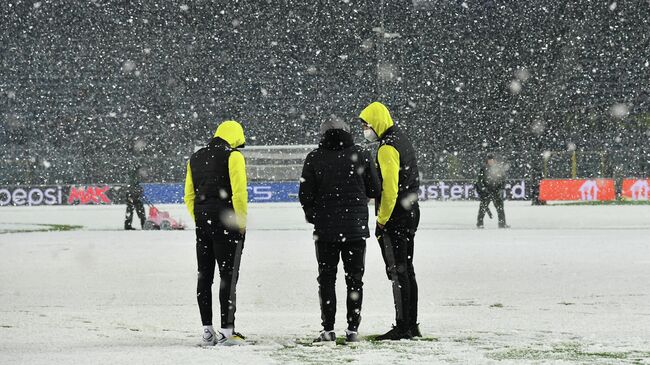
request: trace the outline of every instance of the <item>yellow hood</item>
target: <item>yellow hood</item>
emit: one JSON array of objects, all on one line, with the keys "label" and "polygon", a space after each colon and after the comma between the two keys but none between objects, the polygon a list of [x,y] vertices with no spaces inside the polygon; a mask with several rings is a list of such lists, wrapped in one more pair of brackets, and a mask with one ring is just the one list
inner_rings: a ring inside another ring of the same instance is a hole
[{"label": "yellow hood", "polygon": [[394,125],[394,123],[391,117],[388,109],[382,103],[378,102],[374,102],[369,105],[360,113],[359,118],[366,122],[375,132],[381,138],[387,130]]},{"label": "yellow hood", "polygon": [[245,138],[243,129],[241,125],[237,122],[233,120],[228,120],[220,124],[215,132],[214,137],[218,137],[224,140],[229,143],[232,148],[236,148],[241,146],[245,144]]}]

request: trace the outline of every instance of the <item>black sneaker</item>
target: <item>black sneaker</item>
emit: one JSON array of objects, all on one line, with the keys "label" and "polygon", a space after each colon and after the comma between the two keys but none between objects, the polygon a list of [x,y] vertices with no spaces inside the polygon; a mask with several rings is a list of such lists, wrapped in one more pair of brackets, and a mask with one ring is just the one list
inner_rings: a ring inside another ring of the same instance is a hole
[{"label": "black sneaker", "polygon": [[505,224],[499,224],[499,228],[507,229],[511,227],[510,226],[504,223]]},{"label": "black sneaker", "polygon": [[323,330],[316,339],[313,340],[313,344],[316,345],[326,345],[336,344],[336,336],[334,331],[327,331]]},{"label": "black sneaker", "polygon": [[477,223],[476,227],[479,229],[483,229],[484,227],[485,226],[481,223]]},{"label": "black sneaker", "polygon": [[384,334],[376,337],[377,342],[378,341],[391,340],[412,339],[412,335],[409,329],[396,326],[393,326],[391,330]]},{"label": "black sneaker", "polygon": [[346,336],[346,342],[357,342],[359,341],[358,336],[358,332],[356,331],[345,330]]},{"label": "black sneaker", "polygon": [[417,323],[414,324],[410,326],[410,330],[412,337],[422,337],[422,335],[419,328],[419,324]]}]

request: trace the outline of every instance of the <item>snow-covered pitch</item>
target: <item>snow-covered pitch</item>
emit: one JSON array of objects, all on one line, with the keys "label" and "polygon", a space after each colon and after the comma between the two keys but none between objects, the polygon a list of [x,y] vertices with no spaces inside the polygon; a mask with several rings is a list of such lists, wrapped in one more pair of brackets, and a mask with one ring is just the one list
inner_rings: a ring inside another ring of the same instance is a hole
[{"label": "snow-covered pitch", "polygon": [[[650,363],[650,206],[531,206],[527,203],[505,202],[510,230],[496,230],[496,221],[486,219],[486,230],[475,230],[477,202],[430,202],[422,204],[422,223],[416,238],[415,267],[420,289],[419,321],[426,340],[385,343],[363,342],[353,347],[316,348],[299,344],[316,336],[320,327],[315,254],[310,230],[297,204],[252,205],[238,288],[237,329],[249,338],[250,346],[206,349],[197,347],[201,326],[196,300],[196,265],[194,231],[122,231],[124,206],[58,207],[0,207],[0,231],[43,229],[42,223],[82,225],[78,231],[0,233],[0,364],[221,364],[326,363],[519,363],[523,362],[612,363]],[[361,336],[387,331],[394,321],[393,300],[376,239],[368,239]],[[339,267],[337,333],[341,336],[345,328],[344,279]],[[174,216],[190,221],[183,206],[162,206]]]}]

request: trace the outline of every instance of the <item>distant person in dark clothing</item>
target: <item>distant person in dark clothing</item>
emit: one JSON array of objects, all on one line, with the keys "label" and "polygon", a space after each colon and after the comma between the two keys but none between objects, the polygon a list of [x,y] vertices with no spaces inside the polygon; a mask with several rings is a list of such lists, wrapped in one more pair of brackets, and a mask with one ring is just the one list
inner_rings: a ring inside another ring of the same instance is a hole
[{"label": "distant person in dark clothing", "polygon": [[531,177],[531,205],[544,205],[547,203],[540,199],[540,185],[543,178],[543,168],[540,166],[534,168]]},{"label": "distant person in dark clothing", "polygon": [[484,228],[483,220],[486,213],[489,209],[489,203],[492,202],[497,210],[499,228],[510,228],[506,223],[502,193],[502,191],[505,187],[505,166],[497,162],[494,155],[488,154],[486,158],[484,166],[480,170],[475,186],[480,199],[480,204],[477,221],[477,228]]},{"label": "distant person in dark clothing", "polygon": [[377,171],[368,151],[354,144],[348,125],[342,121],[330,120],[322,123],[321,128],[322,138],[317,149],[309,153],[305,161],[300,181],[299,197],[307,222],[314,224],[314,235],[319,272],[318,279],[322,323],[323,329],[314,343],[325,343],[337,340],[334,331],[336,308],[336,298],[335,283],[339,258],[342,258],[347,288],[347,319],[346,340],[351,343],[358,340],[357,335],[361,317],[361,308],[363,296],[363,278],[365,263],[366,240],[370,235],[368,224],[368,199],[377,197],[380,190]]},{"label": "distant person in dark clothing", "polygon": [[145,223],[146,218],[144,206],[142,201],[144,192],[142,187],[140,184],[140,176],[139,169],[134,169],[129,176],[129,181],[125,188],[126,202],[127,206],[126,211],[124,227],[125,230],[135,230],[132,226],[133,212],[135,210],[140,220],[141,228],[143,228]]},{"label": "distant person in dark clothing", "polygon": [[373,102],[362,111],[359,116],[366,140],[380,142],[376,158],[382,188],[377,207],[377,223],[375,233],[381,248],[387,275],[392,284],[395,309],[396,325],[386,333],[378,336],[376,340],[392,340],[409,339],[422,336],[417,322],[418,308],[418,289],[413,262],[414,256],[414,241],[420,218],[418,195],[420,185],[416,154],[408,136],[395,124],[387,107],[378,102]]}]

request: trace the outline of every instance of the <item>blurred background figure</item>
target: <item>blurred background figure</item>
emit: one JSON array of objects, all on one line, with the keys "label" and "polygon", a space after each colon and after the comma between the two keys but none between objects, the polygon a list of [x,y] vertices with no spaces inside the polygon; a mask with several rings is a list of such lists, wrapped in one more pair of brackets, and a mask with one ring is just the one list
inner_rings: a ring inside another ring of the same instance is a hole
[{"label": "blurred background figure", "polygon": [[146,219],[144,206],[143,203],[143,189],[140,183],[140,168],[133,168],[129,174],[127,186],[125,186],[126,204],[127,205],[124,226],[124,230],[136,230],[132,227],[133,211],[135,210],[140,220],[141,228],[143,228]]},{"label": "blurred background figure", "polygon": [[498,163],[493,154],[487,154],[484,166],[480,170],[475,186],[480,198],[480,204],[477,221],[477,228],[481,229],[485,227],[483,221],[486,213],[489,209],[489,203],[492,202],[497,210],[499,228],[510,228],[506,223],[502,193],[505,186],[505,179],[506,169],[503,163]]}]

